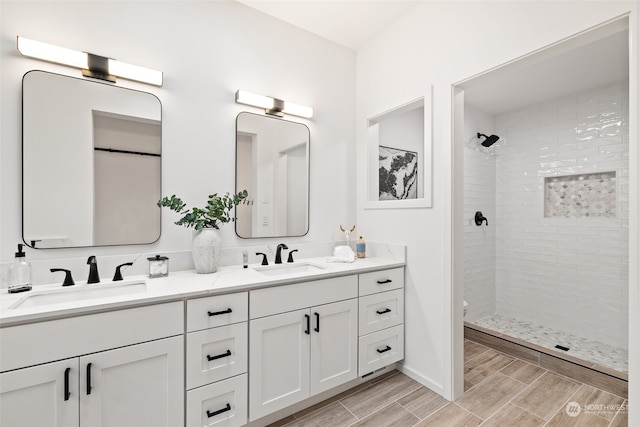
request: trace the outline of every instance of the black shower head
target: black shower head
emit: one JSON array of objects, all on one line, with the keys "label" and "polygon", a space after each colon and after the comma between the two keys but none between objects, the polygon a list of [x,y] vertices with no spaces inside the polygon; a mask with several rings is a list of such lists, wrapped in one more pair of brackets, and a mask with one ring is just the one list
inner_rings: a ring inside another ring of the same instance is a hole
[{"label": "black shower head", "polygon": [[481,144],[482,146],[489,147],[499,140],[500,139],[497,135],[493,135],[489,136],[479,133],[477,133],[477,138],[484,137],[485,137],[485,139]]}]

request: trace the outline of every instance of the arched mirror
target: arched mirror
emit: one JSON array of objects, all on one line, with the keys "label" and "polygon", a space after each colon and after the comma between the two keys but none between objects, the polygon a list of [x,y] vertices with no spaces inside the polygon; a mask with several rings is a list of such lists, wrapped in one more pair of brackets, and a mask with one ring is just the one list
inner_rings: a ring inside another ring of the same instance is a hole
[{"label": "arched mirror", "polygon": [[108,84],[39,71],[30,71],[23,76],[23,238],[28,245],[38,248],[58,248],[152,243],[160,237],[160,210],[155,204],[161,197],[161,103],[153,94],[122,88]]},{"label": "arched mirror", "polygon": [[306,235],[309,228],[309,157],[310,135],[308,127],[303,124],[267,116],[243,112],[237,116],[236,125],[236,191],[247,190],[254,203],[250,205],[239,205],[236,209],[236,234],[242,238],[285,237]]}]

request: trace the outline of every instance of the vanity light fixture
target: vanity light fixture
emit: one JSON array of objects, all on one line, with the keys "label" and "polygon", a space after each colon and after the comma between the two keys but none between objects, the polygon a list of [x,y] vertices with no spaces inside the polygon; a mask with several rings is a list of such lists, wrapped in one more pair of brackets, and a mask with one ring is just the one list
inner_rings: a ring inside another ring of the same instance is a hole
[{"label": "vanity light fixture", "polygon": [[282,117],[286,114],[307,118],[313,117],[313,108],[296,104],[278,99],[266,96],[255,94],[241,90],[238,90],[235,95],[235,99],[237,103],[253,106],[265,109],[266,114]]},{"label": "vanity light fixture", "polygon": [[125,63],[109,58],[85,52],[78,51],[41,42],[18,36],[17,41],[17,49],[24,56],[81,69],[83,76],[104,80],[115,83],[117,77],[158,86],[163,86],[163,72]]}]

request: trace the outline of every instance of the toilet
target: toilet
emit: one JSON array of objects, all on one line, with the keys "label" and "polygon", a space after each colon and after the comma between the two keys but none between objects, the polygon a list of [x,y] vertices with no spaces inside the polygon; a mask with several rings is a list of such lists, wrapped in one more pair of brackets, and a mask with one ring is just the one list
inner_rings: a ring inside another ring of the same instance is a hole
[{"label": "toilet", "polygon": [[468,304],[466,300],[463,300],[463,317],[466,317],[467,312]]}]

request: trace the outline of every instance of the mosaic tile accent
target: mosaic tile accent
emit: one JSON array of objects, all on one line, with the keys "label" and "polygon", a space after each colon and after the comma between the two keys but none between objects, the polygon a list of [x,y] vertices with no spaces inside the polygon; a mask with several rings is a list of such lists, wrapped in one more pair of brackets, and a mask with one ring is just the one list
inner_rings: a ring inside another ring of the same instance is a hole
[{"label": "mosaic tile accent", "polygon": [[585,174],[545,177],[545,217],[583,218],[587,217],[606,218],[615,218],[617,201],[616,192],[616,171]]},{"label": "mosaic tile accent", "polygon": [[567,346],[571,349],[563,353],[625,373],[628,373],[628,350],[590,340],[568,333],[555,330],[529,322],[496,314],[471,322],[477,325],[494,331],[557,351],[556,345]]}]

